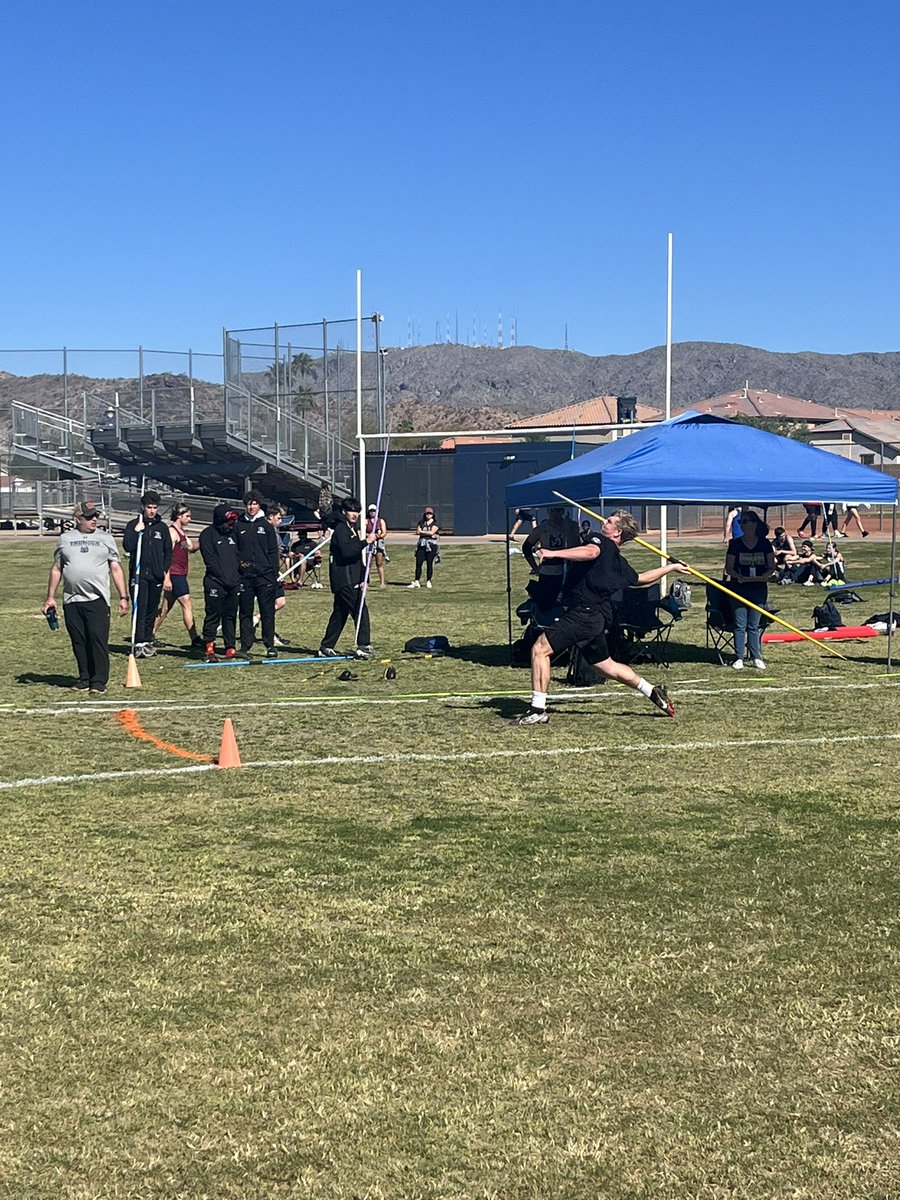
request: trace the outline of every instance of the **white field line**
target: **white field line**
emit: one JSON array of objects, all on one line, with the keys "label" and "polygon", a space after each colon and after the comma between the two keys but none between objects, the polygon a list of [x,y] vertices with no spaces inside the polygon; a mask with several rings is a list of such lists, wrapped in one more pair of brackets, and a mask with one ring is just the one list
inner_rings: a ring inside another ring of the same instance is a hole
[{"label": "white field line", "polygon": [[[803,738],[739,739],[660,743],[647,742],[612,746],[605,745],[549,748],[532,747],[451,753],[447,754],[414,752],[391,754],[356,755],[264,760],[244,763],[240,769],[320,768],[324,766],[384,766],[408,764],[446,764],[462,762],[483,762],[529,758],[547,758],[591,755],[598,756],[668,752],[673,753],[692,753],[705,750],[768,748],[828,747],[838,744],[844,745],[900,741],[900,733],[828,736]],[[169,777],[217,770],[216,764],[198,764],[183,767],[142,769],[37,777],[0,782],[0,791],[51,785],[119,780],[125,778]]]},{"label": "white field line", "polygon": [[[439,703],[463,703],[495,699],[516,699],[511,693],[456,694],[438,693],[431,696],[424,694],[394,697],[310,697],[306,699],[284,699],[208,702],[180,699],[152,701],[136,699],[61,702],[58,706],[24,708],[0,706],[0,719],[7,716],[18,719],[24,716],[74,716],[95,715],[129,709],[143,713],[180,711],[187,707],[192,711],[307,707],[369,705],[382,706]],[[827,682],[790,685],[777,685],[763,677],[756,677],[751,686],[699,687],[674,686],[669,690],[675,699],[691,696],[719,696],[799,693],[805,691],[852,691],[899,687],[900,682],[882,681],[855,683],[833,679]],[[547,701],[551,707],[558,702],[583,702],[604,699],[633,697],[631,690],[613,686],[603,690],[551,693]],[[520,698],[529,699],[530,689],[522,688]]]}]

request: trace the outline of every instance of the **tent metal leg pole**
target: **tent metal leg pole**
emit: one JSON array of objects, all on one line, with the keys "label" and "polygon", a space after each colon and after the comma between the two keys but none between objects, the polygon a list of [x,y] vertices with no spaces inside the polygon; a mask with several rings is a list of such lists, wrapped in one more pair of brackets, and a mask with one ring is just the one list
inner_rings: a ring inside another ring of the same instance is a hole
[{"label": "tent metal leg pole", "polygon": [[508,628],[508,641],[510,660],[510,665],[513,666],[513,635],[511,596],[511,561],[510,510],[506,507],[506,581]]},{"label": "tent metal leg pole", "polygon": [[895,594],[897,575],[897,507],[896,502],[892,509],[892,538],[890,575],[891,579],[889,597],[888,636],[887,667],[890,672],[892,664],[892,651],[895,605]]}]

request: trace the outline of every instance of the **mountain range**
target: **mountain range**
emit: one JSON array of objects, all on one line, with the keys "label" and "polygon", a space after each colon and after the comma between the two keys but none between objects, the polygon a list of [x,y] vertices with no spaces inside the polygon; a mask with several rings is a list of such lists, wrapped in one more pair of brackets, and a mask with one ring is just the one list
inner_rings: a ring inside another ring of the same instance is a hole
[{"label": "mountain range", "polygon": [[[438,407],[460,415],[473,409],[494,410],[519,417],[545,412],[599,395],[634,396],[640,402],[662,410],[665,405],[665,346],[660,346],[629,355],[594,357],[572,351],[538,349],[526,346],[498,350],[449,344],[389,350],[385,359],[389,407],[399,415],[420,415],[415,428],[424,428],[423,410]],[[900,410],[900,352],[832,355],[811,352],[777,353],[740,345],[695,342],[674,344],[672,358],[672,408],[673,412],[748,384],[753,387],[833,406]]]},{"label": "mountain range", "polygon": [[[575,351],[520,346],[498,349],[446,343],[408,348],[390,348],[384,353],[387,406],[393,427],[423,431],[490,428],[600,395],[634,396],[640,402],[663,410],[665,398],[665,347],[659,346],[629,355],[591,356]],[[672,411],[748,385],[830,406],[872,409],[900,409],[900,352],[834,355],[812,352],[778,353],[736,344],[692,342],[673,345]],[[19,376],[0,371],[0,425],[7,440],[9,432],[9,404],[16,399],[59,414],[63,407],[63,380],[59,375]],[[176,375],[145,380],[145,388],[157,389],[157,418],[160,422],[184,420],[187,378]],[[82,391],[96,396],[135,395],[136,380],[109,380],[69,376],[70,415],[79,416]],[[221,413],[221,388],[216,385],[195,383],[196,413],[212,417]],[[345,425],[345,438],[354,432]]]}]

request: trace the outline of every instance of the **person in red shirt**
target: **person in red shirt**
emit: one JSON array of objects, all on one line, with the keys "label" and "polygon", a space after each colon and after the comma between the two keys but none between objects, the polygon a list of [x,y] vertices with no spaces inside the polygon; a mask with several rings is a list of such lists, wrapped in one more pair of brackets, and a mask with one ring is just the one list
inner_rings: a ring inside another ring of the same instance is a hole
[{"label": "person in red shirt", "polygon": [[156,638],[165,619],[177,603],[181,608],[184,625],[191,639],[191,650],[202,650],[203,642],[196,629],[188,581],[189,555],[198,552],[199,544],[190,538],[187,531],[191,518],[191,508],[183,503],[176,503],[171,511],[169,532],[172,544],[172,556],[169,574],[172,589],[164,591],[162,604],[153,630]]}]

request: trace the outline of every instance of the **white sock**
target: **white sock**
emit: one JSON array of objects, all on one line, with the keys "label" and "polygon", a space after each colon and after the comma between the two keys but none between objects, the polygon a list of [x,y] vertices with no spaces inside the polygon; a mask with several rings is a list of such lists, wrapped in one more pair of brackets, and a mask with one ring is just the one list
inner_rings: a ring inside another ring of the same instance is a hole
[{"label": "white sock", "polygon": [[653,690],[653,685],[644,679],[640,678],[637,686],[637,690],[646,697],[649,699]]},{"label": "white sock", "polygon": [[533,691],[532,693],[531,708],[538,710],[545,710],[547,702],[547,693]]}]

